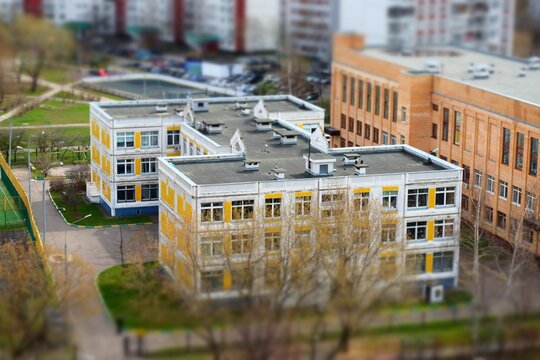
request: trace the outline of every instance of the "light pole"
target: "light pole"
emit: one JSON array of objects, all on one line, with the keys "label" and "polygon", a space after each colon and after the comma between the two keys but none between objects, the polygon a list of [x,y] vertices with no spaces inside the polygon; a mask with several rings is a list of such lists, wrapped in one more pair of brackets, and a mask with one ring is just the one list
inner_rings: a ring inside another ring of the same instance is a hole
[{"label": "light pole", "polygon": [[10,123],[9,140],[9,146],[8,163],[9,167],[11,167],[12,155],[12,118],[10,118]]},{"label": "light pole", "polygon": [[45,174],[47,174],[50,169],[55,166],[61,166],[64,164],[61,162],[57,163],[55,163],[48,166],[44,169],[43,170],[43,176],[41,179],[37,178],[37,180],[42,180],[42,195],[43,217],[43,234],[42,241],[43,239],[43,244],[45,244],[46,232],[46,225],[47,227],[46,218],[46,213],[45,192],[45,187],[46,179]]},{"label": "light pole", "polygon": [[[65,230],[64,243],[64,265],[65,279],[67,279],[67,234],[67,226]],[[88,218],[92,216],[92,214],[88,214],[83,217],[77,220],[72,222],[71,224],[74,224],[78,222]],[[65,207],[61,210],[65,211]]]}]

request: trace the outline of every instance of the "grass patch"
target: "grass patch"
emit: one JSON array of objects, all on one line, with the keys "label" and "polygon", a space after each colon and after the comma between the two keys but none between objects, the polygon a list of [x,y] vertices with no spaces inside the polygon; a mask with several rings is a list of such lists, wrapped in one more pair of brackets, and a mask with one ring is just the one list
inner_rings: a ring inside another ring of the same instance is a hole
[{"label": "grass patch", "polygon": [[69,223],[73,222],[88,214],[92,214],[92,216],[77,223],[77,225],[91,226],[112,225],[120,225],[152,222],[151,216],[145,216],[145,215],[125,217],[109,217],[104,214],[101,207],[97,204],[88,203],[83,194],[79,194],[76,203],[77,204],[76,208],[66,202],[63,195],[57,191],[51,190],[51,195],[53,200],[59,208],[64,208],[63,215]]},{"label": "grass patch", "polygon": [[[72,103],[68,103],[56,100],[50,100],[43,103],[38,107],[27,112],[13,119],[13,126],[27,126],[45,125],[68,124],[89,124],[89,104]],[[5,127],[10,125],[8,121],[4,121],[1,125]]]},{"label": "grass patch", "polygon": [[[182,311],[179,300],[175,298],[160,285],[161,281],[167,281],[161,273],[159,264],[155,262],[145,263],[144,274],[132,271],[134,265],[120,266],[114,266],[100,273],[97,280],[97,284],[106,305],[113,319],[122,319],[126,328],[137,329],[161,330],[166,329],[193,328],[197,323],[197,319],[190,317]],[[144,281],[142,277],[152,279],[157,281]],[[148,289],[147,284],[154,284],[153,289]]]},{"label": "grass patch", "polygon": [[47,81],[59,84],[66,84],[72,82],[76,80],[75,71],[71,69],[56,67],[47,67],[42,70],[40,77]]}]

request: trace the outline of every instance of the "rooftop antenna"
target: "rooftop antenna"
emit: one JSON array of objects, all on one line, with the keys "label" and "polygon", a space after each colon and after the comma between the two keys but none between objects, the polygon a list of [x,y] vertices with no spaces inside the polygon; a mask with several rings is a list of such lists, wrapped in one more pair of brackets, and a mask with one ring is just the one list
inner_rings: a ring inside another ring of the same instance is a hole
[{"label": "rooftop antenna", "polygon": [[311,170],[311,135],[308,140],[308,169]]}]

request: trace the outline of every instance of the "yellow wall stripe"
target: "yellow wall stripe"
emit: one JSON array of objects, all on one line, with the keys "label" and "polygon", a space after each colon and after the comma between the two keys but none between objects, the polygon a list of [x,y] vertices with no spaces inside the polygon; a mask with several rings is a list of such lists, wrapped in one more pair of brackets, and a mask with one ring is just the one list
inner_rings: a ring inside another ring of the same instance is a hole
[{"label": "yellow wall stripe", "polygon": [[428,193],[428,207],[430,208],[434,208],[435,206],[435,188],[429,188]]},{"label": "yellow wall stripe", "polygon": [[386,186],[382,188],[382,191],[397,191],[399,190],[399,186]]},{"label": "yellow wall stripe", "polygon": [[433,271],[433,253],[430,253],[426,254],[426,273],[432,273]]},{"label": "yellow wall stripe", "polygon": [[268,194],[265,194],[265,199],[278,198],[282,198],[282,193],[272,193]]}]

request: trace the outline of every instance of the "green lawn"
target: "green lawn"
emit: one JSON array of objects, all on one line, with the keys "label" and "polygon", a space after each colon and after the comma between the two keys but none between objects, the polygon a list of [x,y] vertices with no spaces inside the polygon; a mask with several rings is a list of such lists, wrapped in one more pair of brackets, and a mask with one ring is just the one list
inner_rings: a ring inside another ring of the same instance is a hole
[{"label": "green lawn", "polygon": [[56,67],[48,67],[43,69],[40,75],[41,78],[48,81],[60,84],[66,84],[75,81],[75,76],[76,72],[72,69]]},{"label": "green lawn", "polygon": [[122,319],[126,328],[156,330],[180,328],[193,328],[198,321],[182,312],[180,302],[158,285],[151,290],[141,284],[158,284],[162,281],[166,281],[159,272],[159,266],[156,262],[145,263],[145,271],[144,278],[154,279],[159,278],[155,281],[144,281],[132,269],[133,265],[111,267],[98,275],[97,284],[104,301],[113,319]]},{"label": "green lawn", "polygon": [[[71,103],[67,103],[56,100],[48,100],[40,105],[36,108],[27,112],[20,116],[13,119],[13,126],[40,125],[71,124],[89,124],[89,104]],[[5,121],[0,124],[3,126],[9,126],[9,121]]]},{"label": "green lawn", "polygon": [[88,214],[92,214],[92,216],[84,220],[77,223],[77,225],[91,226],[110,225],[144,223],[152,222],[151,216],[113,217],[115,218],[106,216],[98,204],[92,204],[88,203],[83,194],[78,194],[79,198],[77,200],[77,208],[75,209],[64,201],[62,194],[51,190],[51,193],[53,200],[59,208],[64,208],[63,214],[66,219],[70,223],[83,217]]}]

